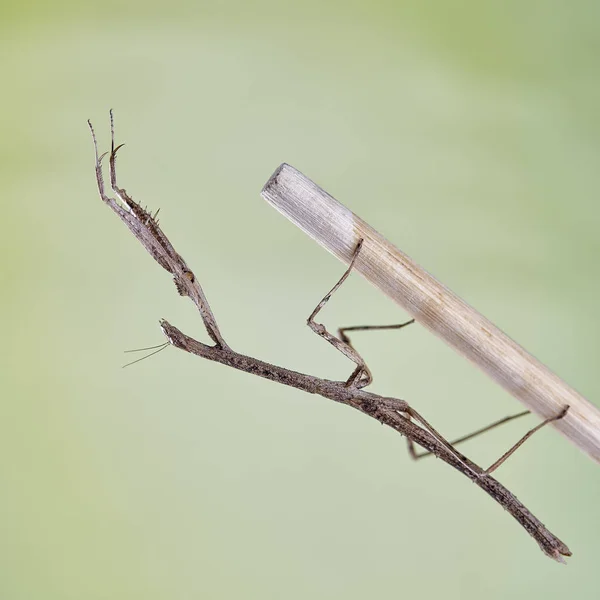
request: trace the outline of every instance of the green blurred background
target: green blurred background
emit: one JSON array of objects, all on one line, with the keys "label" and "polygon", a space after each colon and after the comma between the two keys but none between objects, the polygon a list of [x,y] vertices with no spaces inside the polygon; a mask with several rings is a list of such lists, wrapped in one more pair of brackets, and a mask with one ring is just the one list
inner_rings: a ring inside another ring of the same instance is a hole
[{"label": "green blurred background", "polygon": [[[410,462],[401,438],[352,410],[170,350],[123,371],[125,349],[161,343],[160,317],[205,340],[192,303],[178,297],[169,279],[97,197],[87,119],[92,117],[104,149],[108,143],[108,108],[115,108],[122,183],[137,200],[161,211],[161,224],[201,280],[229,344],[243,352],[317,375],[343,379],[352,366],[304,325],[307,316],[344,267],[259,199],[260,188],[281,161],[292,163],[359,214],[592,400],[598,399],[600,210],[597,197],[600,148],[600,5],[596,2],[392,2],[149,2],[1,1],[0,21],[1,110],[0,114],[1,304],[3,319],[0,446],[2,600],[257,598],[592,598],[597,587],[600,530],[598,466],[550,428],[540,433],[499,470],[498,477],[575,552],[566,569],[546,558],[521,528],[491,500],[440,461]],[[406,398],[450,438],[522,409],[518,403],[425,330],[416,327],[354,338],[376,375],[373,390]],[[352,278],[322,315],[328,326],[398,322],[407,316],[357,276]],[[485,466],[538,420],[529,417],[465,445],[464,451]]]}]

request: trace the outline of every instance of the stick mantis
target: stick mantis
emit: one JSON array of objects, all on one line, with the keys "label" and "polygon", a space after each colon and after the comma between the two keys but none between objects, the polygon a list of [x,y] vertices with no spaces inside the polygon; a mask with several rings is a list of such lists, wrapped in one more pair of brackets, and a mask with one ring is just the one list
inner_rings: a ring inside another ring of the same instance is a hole
[{"label": "stick mantis", "polygon": [[[285,385],[318,395],[353,408],[391,428],[407,438],[410,455],[415,458],[433,454],[467,477],[496,501],[521,524],[546,555],[560,562],[564,562],[563,557],[572,555],[569,548],[551,532],[508,490],[491,475],[518,447],[536,431],[550,422],[560,419],[567,413],[568,406],[535,427],[488,469],[483,469],[455,449],[455,444],[526,413],[508,417],[472,434],[450,443],[419,413],[404,400],[376,394],[365,390],[372,380],[371,372],[360,355],[354,348],[348,336],[349,331],[396,328],[401,329],[414,321],[388,326],[364,326],[341,328],[336,337],[314,319],[351,273],[355,262],[360,255],[362,240],[358,239],[350,266],[331,290],[319,303],[307,320],[308,327],[356,364],[355,369],[346,381],[329,380],[298,372],[238,353],[226,343],[202,288],[194,273],[175,249],[160,227],[157,217],[131,198],[117,183],[116,156],[122,145],[115,146],[114,120],[111,110],[111,151],[99,155],[97,140],[92,124],[88,120],[95,151],[95,168],[98,190],[102,201],[111,208],[158,263],[172,275],[179,294],[190,298],[197,307],[213,346],[193,339],[165,320],[159,323],[169,345],[212,361]],[[105,155],[109,156],[110,187],[115,197],[108,196],[104,180],[102,161]],[[417,454],[416,445],[424,449],[424,453]]]}]

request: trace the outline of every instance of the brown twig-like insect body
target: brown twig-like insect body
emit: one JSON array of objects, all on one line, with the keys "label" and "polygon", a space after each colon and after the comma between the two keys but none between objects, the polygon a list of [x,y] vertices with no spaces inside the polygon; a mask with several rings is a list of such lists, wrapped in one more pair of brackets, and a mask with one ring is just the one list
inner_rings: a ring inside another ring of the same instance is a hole
[{"label": "brown twig-like insect body", "polygon": [[[158,225],[156,218],[128,195],[124,189],[118,187],[115,167],[116,153],[121,146],[115,147],[113,122],[111,113],[111,149],[109,161],[111,187],[117,199],[106,194],[102,170],[103,155],[99,156],[94,131],[90,123],[96,154],[96,178],[101,198],[119,217],[159,264],[172,275],[179,294],[190,297],[198,309],[208,334],[214,342],[212,346],[194,340],[166,321],[161,321],[161,328],[170,344],[185,351],[245,372],[308,392],[317,394],[360,411],[397,431],[408,439],[413,456],[415,452],[412,444],[420,445],[427,453],[434,454],[463,474],[493,498],[518,521],[535,540],[546,555],[563,563],[562,557],[572,555],[567,546],[544,526],[521,502],[489,473],[505,460],[533,431],[529,433],[488,470],[484,470],[460,453],[448,442],[416,411],[404,400],[378,395],[364,390],[373,377],[360,356],[352,346],[343,330],[338,338],[327,332],[324,326],[313,321],[317,314],[350,273],[352,265],[312,313],[308,320],[309,326],[354,362],[356,366],[348,381],[335,381],[323,379],[270,364],[232,350],[225,342],[206,297],[195,275],[176,251]],[[360,240],[356,241],[355,261],[360,252]],[[552,419],[560,418],[562,414],[540,424],[535,430]]]}]

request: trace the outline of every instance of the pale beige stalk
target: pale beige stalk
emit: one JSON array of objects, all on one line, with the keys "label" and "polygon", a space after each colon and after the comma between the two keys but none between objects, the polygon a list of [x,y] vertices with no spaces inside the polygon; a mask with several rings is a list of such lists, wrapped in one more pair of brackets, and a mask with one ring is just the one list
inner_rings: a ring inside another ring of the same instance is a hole
[{"label": "pale beige stalk", "polygon": [[595,460],[600,462],[600,411],[593,405],[493,324],[432,276],[370,226],[296,169],[283,163],[264,186],[262,196],[280,212],[343,262],[349,264],[359,239],[365,240],[354,269],[396,302],[420,323],[474,363],[528,408],[544,419],[557,414],[567,405],[571,406],[566,416],[552,425]]}]

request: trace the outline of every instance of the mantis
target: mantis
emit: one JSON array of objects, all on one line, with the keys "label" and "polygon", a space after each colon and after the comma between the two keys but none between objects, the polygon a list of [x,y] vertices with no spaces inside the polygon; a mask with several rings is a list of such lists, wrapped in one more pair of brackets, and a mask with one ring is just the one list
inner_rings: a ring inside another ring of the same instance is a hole
[{"label": "mantis", "polygon": [[[549,423],[562,418],[569,409],[566,405],[558,414],[543,421],[531,430],[493,464],[485,470],[456,450],[455,445],[528,412],[514,415],[452,442],[447,441],[426,419],[403,399],[375,394],[364,389],[372,382],[372,373],[351,342],[347,332],[360,330],[401,329],[411,324],[414,320],[395,325],[360,326],[341,328],[336,336],[315,320],[319,313],[351,273],[355,262],[359,259],[363,241],[358,238],[351,263],[340,279],[318,304],[307,320],[307,324],[319,337],[323,338],[354,363],[356,367],[345,381],[324,379],[271,364],[250,356],[238,353],[227,344],[204,292],[193,271],[175,249],[160,227],[157,217],[133,199],[117,183],[116,156],[122,145],[115,145],[114,121],[111,110],[111,150],[100,156],[94,129],[88,120],[95,151],[95,170],[98,189],[101,198],[124,223],[160,266],[172,275],[178,293],[191,299],[197,307],[212,345],[195,340],[164,319],[159,322],[166,340],[165,344],[209,360],[285,385],[318,395],[357,410],[400,433],[407,439],[409,453],[415,460],[427,455],[435,455],[468,478],[497,502],[517,521],[538,544],[545,555],[564,563],[563,557],[572,555],[569,548],[540,522],[516,497],[490,475],[534,433]],[[114,197],[109,195],[104,181],[103,160],[108,155],[110,188]],[[421,447],[425,452],[418,453],[415,446]]]}]

